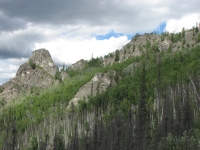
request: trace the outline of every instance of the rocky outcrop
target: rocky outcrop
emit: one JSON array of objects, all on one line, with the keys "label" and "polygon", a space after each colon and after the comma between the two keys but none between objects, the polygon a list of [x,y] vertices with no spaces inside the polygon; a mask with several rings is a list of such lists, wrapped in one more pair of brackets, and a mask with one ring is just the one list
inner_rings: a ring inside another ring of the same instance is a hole
[{"label": "rocky outcrop", "polygon": [[80,60],[70,66],[68,69],[75,70],[79,70],[80,68],[80,70],[84,68],[87,63],[87,61],[83,59]]},{"label": "rocky outcrop", "polygon": [[170,44],[170,42],[168,41],[164,41],[160,43],[162,44],[159,45],[159,51],[167,50],[169,48]]},{"label": "rocky outcrop", "polygon": [[61,75],[60,73],[61,77],[61,80],[65,80],[64,79],[69,77],[69,76],[65,71],[61,71]]},{"label": "rocky outcrop", "polygon": [[31,60],[33,60],[34,61],[36,65],[41,67],[47,72],[53,76],[55,75],[56,71],[58,71],[58,69],[56,65],[54,63],[48,50],[44,49],[38,49],[40,50],[36,50],[32,53]]},{"label": "rocky outcrop", "polygon": [[[7,101],[12,99],[21,94],[23,94],[29,92],[32,87],[43,88],[48,87],[55,83],[55,75],[58,70],[57,66],[54,63],[48,50],[43,49],[39,49],[39,50],[34,51],[32,55],[29,61],[21,65],[18,70],[15,77],[1,86],[1,89],[3,89],[0,93],[0,100],[3,99]],[[35,64],[35,68],[30,65],[30,60]],[[61,74],[63,79],[68,76],[66,74]]]},{"label": "rocky outcrop", "polygon": [[89,96],[94,96],[101,93],[107,89],[109,87],[116,85],[115,77],[117,76],[116,72],[115,71],[111,71],[108,73],[99,73],[95,74],[91,81],[86,84],[82,87],[81,87],[73,99],[70,100],[68,107],[70,107],[70,104],[73,103],[75,105],[77,105],[79,100],[85,100],[87,101]]},{"label": "rocky outcrop", "polygon": [[141,67],[141,64],[137,62],[135,62],[129,65],[125,68],[123,70],[123,74],[125,75],[129,74],[134,75],[135,72],[137,68]]},{"label": "rocky outcrop", "polygon": [[[120,62],[121,62],[129,58],[129,57],[136,56],[141,56],[143,52],[147,51],[146,50],[145,46],[147,43],[148,42],[152,45],[161,42],[160,35],[152,34],[146,34],[142,35],[138,35],[132,38],[132,40],[120,49],[119,50],[119,61],[116,62]],[[116,63],[115,62],[115,55],[116,51],[113,51],[115,52],[109,54],[104,57],[103,65],[106,66],[110,64]]]}]

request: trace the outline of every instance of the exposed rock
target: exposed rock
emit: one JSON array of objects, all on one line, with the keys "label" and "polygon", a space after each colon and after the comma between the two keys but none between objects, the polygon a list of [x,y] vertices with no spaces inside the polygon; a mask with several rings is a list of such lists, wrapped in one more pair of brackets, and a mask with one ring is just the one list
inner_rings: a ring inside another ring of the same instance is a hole
[{"label": "exposed rock", "polygon": [[63,80],[68,77],[70,76],[64,71],[61,71],[61,80]]},{"label": "exposed rock", "polygon": [[87,62],[86,60],[82,59],[78,61],[70,66],[69,69],[76,70],[83,69],[85,66]]},{"label": "exposed rock", "polygon": [[[149,44],[160,43],[161,39],[160,40],[160,35],[152,34],[143,34],[145,35],[140,35],[136,36],[128,43],[119,50],[119,62],[121,62],[127,59],[132,56],[141,56],[142,53],[146,51],[145,44],[146,46],[147,41],[149,41],[151,43]],[[105,66],[111,64],[113,64],[115,61],[115,52],[111,53],[109,54],[111,55],[107,55],[103,62],[104,67]]]},{"label": "exposed rock", "polygon": [[56,71],[58,71],[58,69],[56,65],[54,63],[48,50],[44,49],[38,49],[40,50],[35,50],[32,55],[31,58],[36,64],[36,65],[41,67],[47,72],[53,76],[55,75]]},{"label": "exposed rock", "polygon": [[159,49],[160,51],[167,50],[168,49],[170,45],[169,41],[165,41],[163,42],[159,45]]},{"label": "exposed rock", "polygon": [[[52,59],[51,56],[48,51],[44,49],[40,49],[33,52],[31,59],[36,65],[36,68],[34,69],[30,66],[29,62],[22,64],[19,68],[17,72],[15,77],[1,86],[3,90],[0,94],[0,100],[4,98],[7,101],[12,99],[21,94],[22,94],[26,93],[30,91],[31,87],[43,88],[51,86],[55,81],[54,77],[57,70],[57,68]],[[63,74],[62,78],[64,78],[68,75]]]},{"label": "exposed rock", "polygon": [[135,72],[134,72],[137,68],[141,66],[141,64],[137,62],[135,62],[129,65],[125,68],[123,70],[124,75],[125,74],[129,74],[134,75]]},{"label": "exposed rock", "polygon": [[108,73],[99,73],[95,74],[91,81],[86,84],[82,87],[81,87],[73,99],[70,100],[68,107],[69,107],[72,102],[73,102],[74,105],[77,105],[79,100],[85,100],[87,101],[89,96],[94,96],[99,93],[99,94],[106,90],[108,87],[116,85],[115,77],[117,76],[115,71],[111,71]]}]

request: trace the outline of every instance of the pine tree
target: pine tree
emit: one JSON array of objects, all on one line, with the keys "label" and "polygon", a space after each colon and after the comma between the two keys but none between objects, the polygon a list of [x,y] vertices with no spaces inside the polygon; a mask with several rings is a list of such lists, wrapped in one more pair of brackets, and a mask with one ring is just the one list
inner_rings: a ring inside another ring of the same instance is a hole
[{"label": "pine tree", "polygon": [[145,145],[144,143],[145,139],[146,122],[147,117],[146,100],[146,76],[145,67],[145,63],[143,63],[142,67],[140,88],[140,99],[138,107],[138,112],[136,126],[136,137],[135,141],[136,149],[143,149]]}]

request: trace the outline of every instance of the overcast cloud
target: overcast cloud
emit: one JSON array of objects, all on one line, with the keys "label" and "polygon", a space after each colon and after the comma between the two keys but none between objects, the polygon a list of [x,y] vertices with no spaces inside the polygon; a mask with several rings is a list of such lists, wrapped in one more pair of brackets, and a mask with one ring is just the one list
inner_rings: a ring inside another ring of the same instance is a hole
[{"label": "overcast cloud", "polygon": [[[127,38],[136,33],[153,32],[151,31],[160,30],[161,25],[167,25],[164,29],[170,32],[179,32],[184,27],[187,29],[191,28],[196,25],[196,22],[200,22],[200,13],[199,8],[200,4],[199,0],[144,0],[60,0],[0,0],[0,74],[0,85],[12,77],[14,77],[19,65],[28,60],[33,50],[40,48],[45,48],[49,50],[53,59],[57,65],[61,65],[64,61],[68,66],[81,58],[86,59],[90,59],[91,55],[98,56],[102,56],[122,47],[124,45],[131,39]],[[112,33],[113,37],[106,38],[108,33]],[[96,37],[102,37],[100,39]]]}]

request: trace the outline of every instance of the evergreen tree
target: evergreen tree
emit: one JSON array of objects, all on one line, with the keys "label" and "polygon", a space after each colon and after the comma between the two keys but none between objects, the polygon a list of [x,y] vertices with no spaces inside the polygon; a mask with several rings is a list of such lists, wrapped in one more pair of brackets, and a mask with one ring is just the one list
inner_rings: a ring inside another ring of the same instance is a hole
[{"label": "evergreen tree", "polygon": [[138,108],[138,112],[136,126],[136,137],[135,141],[136,149],[143,149],[145,146],[145,142],[144,144],[145,138],[146,122],[147,117],[146,100],[146,76],[145,67],[145,63],[142,64],[142,69],[140,83],[140,98]]}]

